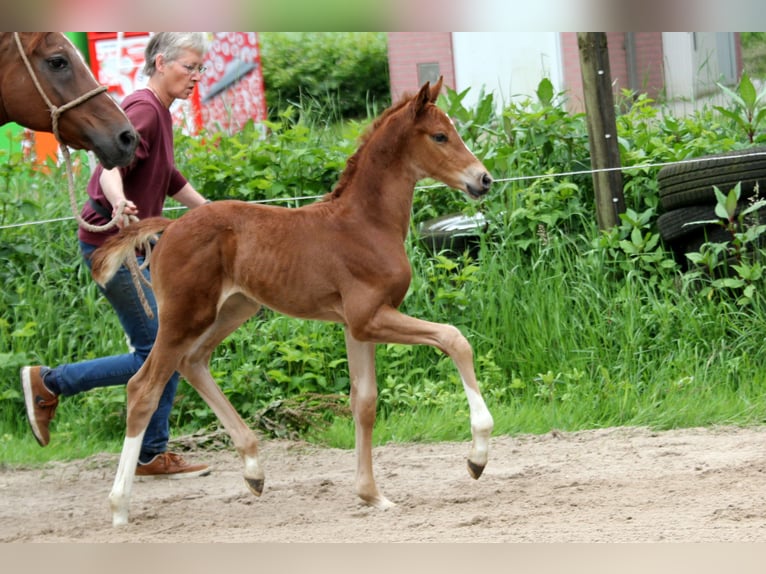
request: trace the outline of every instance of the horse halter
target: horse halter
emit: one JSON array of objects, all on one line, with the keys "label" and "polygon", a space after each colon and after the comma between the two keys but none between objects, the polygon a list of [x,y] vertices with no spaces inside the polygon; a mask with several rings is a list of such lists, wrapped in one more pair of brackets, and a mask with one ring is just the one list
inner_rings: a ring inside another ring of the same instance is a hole
[{"label": "horse halter", "polygon": [[106,86],[101,85],[78,97],[72,101],[61,106],[55,106],[47,96],[44,91],[24,50],[18,32],[14,32],[14,38],[17,46],[22,58],[39,93],[50,110],[52,123],[52,132],[60,144],[64,145],[60,137],[58,129],[58,124],[59,116],[68,110],[107,90]]},{"label": "horse halter", "polygon": [[[99,226],[93,225],[85,221],[79,213],[75,196],[74,182],[71,163],[71,159],[67,145],[62,141],[58,129],[58,121],[61,114],[74,107],[107,90],[106,86],[101,85],[76,98],[72,101],[61,106],[55,106],[46,95],[23,48],[18,31],[14,33],[14,38],[20,54],[39,93],[50,110],[52,123],[52,132],[60,145],[60,150],[64,158],[65,162],[71,208],[78,225],[90,231],[100,232],[105,231],[115,226],[120,221],[124,221],[123,214],[125,203],[120,201],[116,214],[109,223]],[[149,309],[144,294],[140,287],[137,275],[143,278],[137,265],[133,266],[129,263],[129,267],[145,309]],[[152,318],[151,310],[146,313]],[[129,222],[129,217],[125,224]]]}]

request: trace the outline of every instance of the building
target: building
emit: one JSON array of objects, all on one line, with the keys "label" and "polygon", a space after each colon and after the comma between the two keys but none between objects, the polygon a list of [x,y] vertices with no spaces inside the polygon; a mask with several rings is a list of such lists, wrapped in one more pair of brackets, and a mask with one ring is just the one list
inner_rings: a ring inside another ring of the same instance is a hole
[{"label": "building", "polygon": [[[447,85],[459,92],[470,89],[463,102],[468,106],[478,101],[481,91],[494,92],[498,104],[520,97],[532,97],[542,77],[549,77],[557,92],[567,91],[569,108],[574,112],[584,109],[576,32],[390,32],[388,36],[391,88],[394,101],[405,92],[416,90],[425,80],[433,80],[442,74]],[[650,97],[676,103],[693,103],[716,93],[718,80],[731,85],[736,84],[742,69],[741,51],[738,33],[694,32],[609,32],[607,36],[611,74],[616,95],[623,89],[647,93]]]}]

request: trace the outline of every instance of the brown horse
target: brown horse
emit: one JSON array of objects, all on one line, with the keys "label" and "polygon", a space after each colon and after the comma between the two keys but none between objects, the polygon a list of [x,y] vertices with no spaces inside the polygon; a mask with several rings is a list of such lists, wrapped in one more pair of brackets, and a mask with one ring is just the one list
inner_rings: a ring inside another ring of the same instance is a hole
[{"label": "brown horse", "polygon": [[151,256],[152,281],[159,309],[159,331],[154,347],[144,365],[128,384],[127,433],[110,499],[114,525],[127,524],[132,481],[145,428],[170,375],[177,369],[196,389],[220,419],[244,461],[244,479],[253,493],[260,496],[265,481],[255,438],[212,378],[209,368],[210,356],[221,341],[264,306],[292,316],[341,323],[344,327],[351,386],[350,401],[355,424],[357,465],[355,486],[357,494],[369,505],[384,508],[392,504],[380,493],[373,476],[371,447],[377,396],[374,360],[376,343],[427,344],[442,350],[454,360],[467,396],[473,440],[468,459],[469,474],[478,479],[486,464],[493,419],[481,396],[474,371],[472,347],[456,327],[412,318],[397,311],[411,281],[411,268],[404,249],[415,183],[425,177],[434,178],[475,198],[488,192],[492,180],[485,168],[466,147],[448,116],[434,104],[442,84],[424,85],[418,94],[391,107],[378,118],[351,159],[334,190],[319,202],[296,209],[222,200],[190,211],[174,222],[163,218],[148,219],[126,227],[93,255],[93,277],[103,285],[142,241],[164,230]]},{"label": "brown horse", "polygon": [[0,33],[0,125],[13,121],[32,130],[53,132],[61,143],[73,148],[92,150],[106,168],[128,165],[132,160],[140,137],[119,105],[105,92],[106,88],[99,85],[77,48],[61,33],[6,33]]}]

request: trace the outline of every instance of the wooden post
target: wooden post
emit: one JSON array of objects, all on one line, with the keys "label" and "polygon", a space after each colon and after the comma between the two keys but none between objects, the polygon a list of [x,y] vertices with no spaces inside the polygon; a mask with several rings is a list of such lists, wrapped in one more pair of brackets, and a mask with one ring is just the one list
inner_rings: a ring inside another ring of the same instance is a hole
[{"label": "wooden post", "polygon": [[[577,35],[584,95],[592,168],[596,170],[621,167],[617,137],[615,112],[606,36],[606,33],[584,33],[578,32]],[[593,173],[597,218],[599,229],[605,230],[619,224],[619,216],[625,209],[621,170],[612,169],[608,171]]]}]

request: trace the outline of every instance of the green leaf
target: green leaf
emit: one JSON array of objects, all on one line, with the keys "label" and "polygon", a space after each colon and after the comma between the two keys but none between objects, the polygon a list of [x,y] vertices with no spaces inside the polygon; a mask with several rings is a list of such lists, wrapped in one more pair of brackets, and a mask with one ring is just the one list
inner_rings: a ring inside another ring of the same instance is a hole
[{"label": "green leaf", "polygon": [[619,244],[622,249],[625,253],[630,255],[634,255],[638,253],[636,246],[632,243],[626,240],[622,240]]},{"label": "green leaf", "polygon": [[739,107],[744,108],[746,107],[744,100],[740,97],[741,96],[723,84],[717,83],[719,87],[724,93],[726,95],[738,105]]},{"label": "green leaf", "polygon": [[744,287],[745,283],[742,279],[734,278],[723,278],[715,281],[713,283],[716,287],[733,288],[739,288]]},{"label": "green leaf", "polygon": [[713,188],[717,201],[715,208],[715,212],[717,216],[728,221],[733,221],[736,211],[741,188],[739,183],[725,196],[718,187],[714,186]]},{"label": "green leaf", "polygon": [[728,214],[726,210],[725,200],[724,202],[720,202],[716,204],[715,209],[715,214],[722,219],[724,219],[728,220]]},{"label": "green leaf", "polygon": [[757,100],[757,93],[747,73],[743,73],[739,85],[739,92],[745,104],[748,111],[752,111],[753,110]]},{"label": "green leaf", "polygon": [[753,127],[756,128],[766,117],[766,107],[762,107],[756,114],[752,122]]},{"label": "green leaf", "polygon": [[763,273],[763,269],[760,265],[756,264],[752,265],[741,265],[735,264],[731,267],[736,271],[740,278],[749,281],[758,281],[762,277]]},{"label": "green leaf", "polygon": [[745,210],[740,213],[740,218],[751,213],[757,211],[766,206],[766,200],[761,199],[754,203],[748,206]]},{"label": "green leaf", "polygon": [[553,99],[554,91],[553,85],[549,78],[543,78],[538,85],[536,93],[538,98],[542,104],[546,105],[550,105]]},{"label": "green leaf", "polygon": [[739,183],[735,188],[731,190],[727,196],[725,205],[726,211],[729,220],[733,220],[736,212],[739,196]]}]

